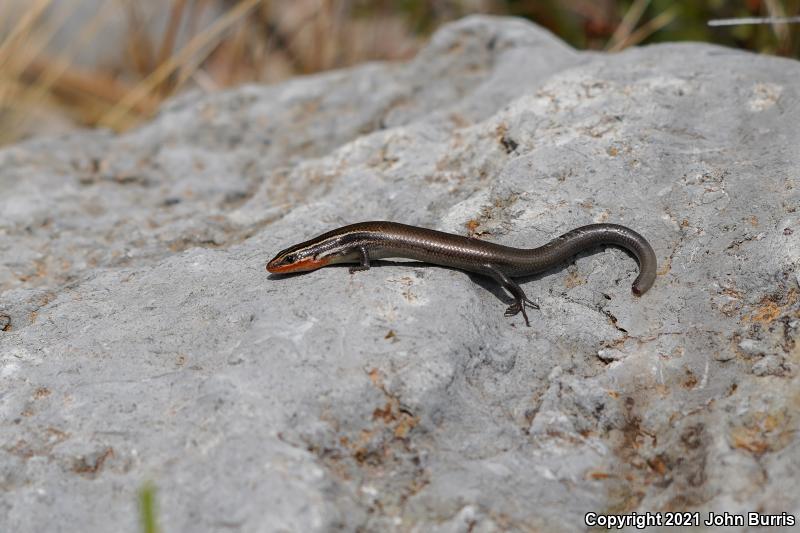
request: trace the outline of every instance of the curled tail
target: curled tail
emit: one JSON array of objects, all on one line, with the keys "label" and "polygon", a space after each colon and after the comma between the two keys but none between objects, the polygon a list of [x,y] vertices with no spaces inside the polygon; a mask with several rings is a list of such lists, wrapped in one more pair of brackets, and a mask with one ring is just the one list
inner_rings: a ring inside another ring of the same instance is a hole
[{"label": "curled tail", "polygon": [[656,277],[657,261],[653,248],[643,236],[628,227],[620,225],[603,223],[583,226],[570,231],[542,246],[530,251],[542,256],[547,256],[549,261],[563,261],[582,251],[601,245],[616,245],[628,251],[635,256],[639,264],[639,274],[632,284],[632,291],[635,295],[640,296],[652,287]]}]

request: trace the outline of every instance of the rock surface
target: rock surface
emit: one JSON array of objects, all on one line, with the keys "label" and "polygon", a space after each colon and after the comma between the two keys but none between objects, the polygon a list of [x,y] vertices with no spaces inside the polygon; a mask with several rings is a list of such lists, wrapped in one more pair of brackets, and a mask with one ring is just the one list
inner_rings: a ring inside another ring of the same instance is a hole
[{"label": "rock surface", "polygon": [[[441,29],[426,50],[408,64],[374,64],[271,86],[178,98],[149,125],[124,136],[91,131],[28,142],[0,151],[0,531],[130,531],[138,527],[137,492],[149,480],[156,484],[163,531],[288,531],[365,530],[470,531],[583,529],[584,513],[671,510],[800,513],[800,418],[798,269],[800,242],[799,63],[698,44],[649,46],[613,55],[575,52],[541,29],[520,20],[472,17]],[[443,268],[390,264],[352,275],[338,267],[284,279],[270,279],[263,265],[280,248],[338,225],[368,219],[391,219],[450,231],[529,248],[578,225],[603,221],[627,224],[650,238],[661,266],[656,285],[640,299],[630,294],[636,263],[618,249],[599,250],[526,282],[524,288],[541,306],[526,329],[520,317],[503,317],[507,297],[485,280]]]}]

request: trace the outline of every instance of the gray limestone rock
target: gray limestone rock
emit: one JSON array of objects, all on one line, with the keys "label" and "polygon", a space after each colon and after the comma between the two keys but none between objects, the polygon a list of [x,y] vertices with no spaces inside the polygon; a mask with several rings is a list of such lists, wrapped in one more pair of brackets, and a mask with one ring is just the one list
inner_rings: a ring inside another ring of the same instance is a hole
[{"label": "gray limestone rock", "polygon": [[[513,19],[472,17],[443,28],[416,59],[406,64],[371,64],[267,87],[251,86],[216,95],[189,94],[172,102],[152,123],[122,137],[94,131],[40,139],[0,150],[0,531],[134,531],[138,492],[149,480],[156,485],[163,531],[475,531],[582,530],[585,514],[680,510],[800,514],[800,438],[798,261],[800,257],[800,151],[800,63],[699,44],[654,45],[617,54],[577,53],[535,25]],[[525,291],[541,305],[527,329],[520,317],[503,317],[506,297],[488,281],[450,269],[390,263],[351,275],[340,267],[274,280],[263,265],[278,249],[344,223],[372,219],[395,220],[444,230],[530,248],[581,224],[608,221],[629,225],[649,238],[661,264],[655,287],[638,299],[629,290],[638,268],[632,258],[614,247],[582,253],[567,265],[525,281]]]}]

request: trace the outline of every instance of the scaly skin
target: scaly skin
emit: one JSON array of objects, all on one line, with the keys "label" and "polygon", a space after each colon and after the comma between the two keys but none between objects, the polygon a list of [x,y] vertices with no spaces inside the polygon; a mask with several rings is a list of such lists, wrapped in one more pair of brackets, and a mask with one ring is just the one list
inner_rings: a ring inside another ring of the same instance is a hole
[{"label": "scaly skin", "polygon": [[521,312],[529,326],[525,305],[538,307],[525,296],[521,287],[510,278],[527,276],[553,268],[582,251],[606,244],[622,247],[634,255],[639,262],[640,272],[632,286],[633,293],[639,296],[648,290],[655,281],[657,266],[655,253],[646,239],[630,228],[613,224],[593,224],[574,229],[537,248],[529,249],[515,248],[463,236],[388,221],[371,221],[344,226],[283,250],[267,264],[267,271],[277,274],[285,274],[315,270],[329,264],[344,263],[358,263],[358,267],[351,267],[351,272],[370,269],[370,260],[391,257],[412,259],[482,274],[493,278],[514,296],[515,302],[506,311],[507,317]]}]

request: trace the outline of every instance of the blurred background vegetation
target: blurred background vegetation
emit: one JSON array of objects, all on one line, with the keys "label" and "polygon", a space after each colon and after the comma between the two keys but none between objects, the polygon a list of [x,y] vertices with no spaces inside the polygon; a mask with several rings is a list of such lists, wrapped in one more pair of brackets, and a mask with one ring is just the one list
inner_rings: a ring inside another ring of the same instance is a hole
[{"label": "blurred background vegetation", "polygon": [[709,27],[708,20],[744,17],[783,17],[800,15],[800,0],[431,0],[0,0],[0,145],[39,134],[66,131],[81,126],[104,126],[121,132],[152,116],[167,97],[190,88],[214,91],[248,82],[266,83],[372,60],[403,60],[412,57],[439,25],[473,13],[521,16],[542,25],[576,48],[615,51],[640,44],[689,40],[709,42],[769,54],[800,58],[800,24],[770,24]]}]

